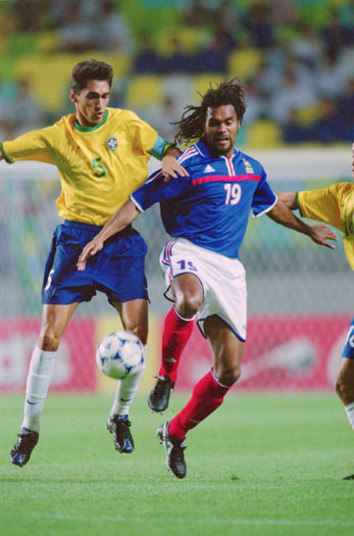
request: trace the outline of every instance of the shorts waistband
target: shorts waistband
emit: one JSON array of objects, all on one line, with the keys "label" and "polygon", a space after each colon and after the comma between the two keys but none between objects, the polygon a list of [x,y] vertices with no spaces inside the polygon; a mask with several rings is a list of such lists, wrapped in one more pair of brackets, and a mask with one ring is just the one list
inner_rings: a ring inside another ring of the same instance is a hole
[{"label": "shorts waistband", "polygon": [[[81,222],[66,220],[65,219],[62,225],[63,225],[67,227],[90,232],[97,233],[103,228],[103,225],[100,226],[98,225],[89,224]],[[123,229],[116,234],[121,235],[123,236],[127,234],[131,234],[133,230],[132,226],[130,225],[129,225]]]},{"label": "shorts waistband", "polygon": [[103,228],[102,224],[101,226],[74,221],[66,220],[64,220],[63,225],[69,227],[78,229],[91,231],[98,232]]}]

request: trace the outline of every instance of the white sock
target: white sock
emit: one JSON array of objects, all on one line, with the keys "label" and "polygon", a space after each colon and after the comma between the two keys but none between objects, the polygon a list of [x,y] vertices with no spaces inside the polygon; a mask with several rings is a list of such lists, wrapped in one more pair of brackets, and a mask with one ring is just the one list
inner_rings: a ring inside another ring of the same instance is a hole
[{"label": "white sock", "polygon": [[348,418],[349,421],[354,431],[354,402],[353,402],[348,405],[345,406],[345,410],[347,414]]},{"label": "white sock", "polygon": [[22,423],[22,427],[38,432],[40,427],[40,421],[49,386],[53,375],[56,352],[42,350],[36,346],[33,352],[31,359],[30,366],[27,378],[26,391],[26,395],[24,407],[24,419]]},{"label": "white sock", "polygon": [[[145,368],[145,364],[144,367],[134,374],[128,376],[120,381],[117,389],[115,398],[110,412],[110,416],[116,415],[129,415],[129,410],[130,406],[134,399],[140,383],[141,378]],[[144,359],[146,355],[146,346],[144,346]]]}]

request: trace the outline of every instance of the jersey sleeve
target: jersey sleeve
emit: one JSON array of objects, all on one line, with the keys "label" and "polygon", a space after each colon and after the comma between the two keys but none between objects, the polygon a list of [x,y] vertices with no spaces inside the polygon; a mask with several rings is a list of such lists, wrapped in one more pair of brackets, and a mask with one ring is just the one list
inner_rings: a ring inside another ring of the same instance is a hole
[{"label": "jersey sleeve", "polygon": [[341,231],[342,229],[339,204],[340,200],[336,194],[336,185],[332,185],[326,188],[314,190],[297,192],[298,205],[302,216],[332,225]]},{"label": "jersey sleeve", "polygon": [[50,127],[45,128],[47,129],[38,130],[26,133],[12,141],[6,141],[1,144],[1,148],[4,159],[9,163],[13,163],[17,161],[28,160],[33,160],[53,164],[54,160],[52,148],[50,141]]},{"label": "jersey sleeve", "polygon": [[173,198],[183,193],[188,190],[190,185],[189,178],[183,177],[178,177],[167,182],[164,181],[164,176],[161,170],[156,171],[158,172],[153,173],[145,183],[131,195],[131,199],[140,211],[142,212],[150,207],[154,204],[165,200]]},{"label": "jersey sleeve", "polygon": [[134,113],[130,111],[130,130],[132,135],[132,139],[134,150],[137,154],[142,153],[150,153],[154,146],[158,138],[158,134],[156,130],[152,128],[149,124],[142,120]]},{"label": "jersey sleeve", "polygon": [[275,204],[277,200],[277,197],[271,188],[267,181],[267,177],[265,172],[263,168],[261,168],[261,172],[260,179],[259,183],[253,197],[252,203],[252,207],[253,215],[258,217],[272,209]]}]

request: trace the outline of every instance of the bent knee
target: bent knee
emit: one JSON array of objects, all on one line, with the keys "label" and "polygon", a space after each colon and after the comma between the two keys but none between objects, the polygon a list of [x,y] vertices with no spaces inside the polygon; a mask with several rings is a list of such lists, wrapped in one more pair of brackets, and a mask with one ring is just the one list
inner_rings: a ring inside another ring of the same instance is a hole
[{"label": "bent knee", "polygon": [[241,368],[238,364],[237,366],[230,368],[226,368],[220,367],[219,369],[215,370],[215,374],[217,379],[221,384],[226,386],[230,386],[237,382],[239,379],[241,375]]},{"label": "bent knee", "polygon": [[340,377],[336,380],[335,386],[335,390],[337,394],[344,404],[348,404],[352,402],[354,399],[354,388],[353,384]]},{"label": "bent knee", "polygon": [[197,312],[201,305],[202,301],[202,297],[199,296],[192,293],[185,292],[185,293],[181,295],[177,294],[176,299],[175,306],[178,313],[181,317],[186,318],[192,318]]},{"label": "bent knee", "polygon": [[61,338],[61,334],[57,333],[54,329],[50,328],[46,328],[41,330],[37,343],[39,347],[46,351],[56,351],[59,346]]},{"label": "bent knee", "polygon": [[128,330],[138,337],[144,346],[147,344],[148,330],[147,328],[139,326],[137,326],[130,329]]}]

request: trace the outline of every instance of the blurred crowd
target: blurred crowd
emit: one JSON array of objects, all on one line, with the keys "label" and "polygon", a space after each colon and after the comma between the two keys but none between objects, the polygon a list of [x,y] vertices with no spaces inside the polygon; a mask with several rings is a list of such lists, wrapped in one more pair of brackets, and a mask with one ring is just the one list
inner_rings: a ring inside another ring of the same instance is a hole
[{"label": "blurred crowd", "polygon": [[63,0],[59,1],[49,0],[13,0],[10,8],[16,31],[37,34],[47,31],[54,31],[57,36],[57,51],[76,52],[84,52],[88,50],[103,50],[128,52],[132,41],[130,29],[124,18],[120,13],[120,3],[115,0]]},{"label": "blurred crowd", "polygon": [[[262,120],[272,121],[280,128],[282,140],[288,143],[310,142],[332,143],[352,140],[354,75],[352,70],[354,54],[353,5],[345,0],[323,2],[315,0],[251,0],[239,2],[231,0],[217,1],[197,0],[171,1],[165,5],[176,5],[174,26],[160,27],[159,35],[148,28],[137,31],[127,19],[121,1],[109,0],[64,0],[57,2],[50,0],[15,0],[10,4],[15,24],[14,31],[38,34],[48,31],[54,32],[57,38],[54,52],[81,53],[99,51],[127,54],[131,60],[131,78],[135,75],[150,75],[191,77],[199,73],[216,73],[226,76],[238,77],[230,60],[235,53],[251,49],[257,52],[258,61],[241,80],[245,85],[248,108],[244,120],[246,127]],[[16,133],[47,121],[48,115],[32,92],[28,81],[21,79],[16,81],[0,80],[0,128],[7,134]],[[175,127],[171,124],[179,118],[180,108],[172,93],[164,95],[160,106],[142,110],[142,114],[169,139],[175,134]],[[312,20],[300,15],[303,5],[309,5],[318,16]],[[123,92],[113,98],[119,106],[124,106],[125,96]],[[144,0],[153,10],[164,1]],[[326,17],[319,17],[324,4],[329,6]]]}]

